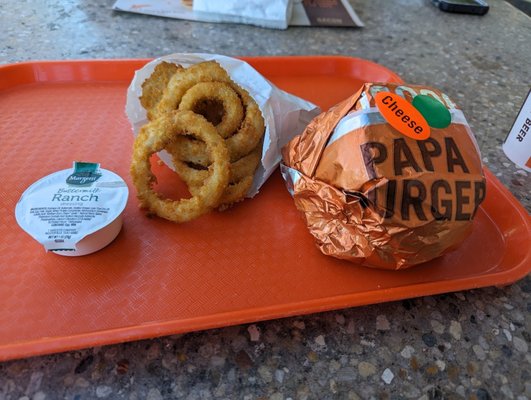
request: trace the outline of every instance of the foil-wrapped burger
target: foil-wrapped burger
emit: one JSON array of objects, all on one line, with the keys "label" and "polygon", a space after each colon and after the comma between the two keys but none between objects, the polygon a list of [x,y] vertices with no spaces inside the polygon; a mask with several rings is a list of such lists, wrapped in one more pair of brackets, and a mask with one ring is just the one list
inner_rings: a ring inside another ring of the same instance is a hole
[{"label": "foil-wrapped burger", "polygon": [[282,174],[298,209],[303,213],[309,231],[315,238],[319,248],[324,254],[374,267],[389,269],[402,269],[434,259],[457,247],[471,232],[473,219],[486,194],[486,187],[478,146],[462,112],[444,93],[430,87],[385,83],[367,83],[360,91],[314,119],[303,132],[283,148]]}]

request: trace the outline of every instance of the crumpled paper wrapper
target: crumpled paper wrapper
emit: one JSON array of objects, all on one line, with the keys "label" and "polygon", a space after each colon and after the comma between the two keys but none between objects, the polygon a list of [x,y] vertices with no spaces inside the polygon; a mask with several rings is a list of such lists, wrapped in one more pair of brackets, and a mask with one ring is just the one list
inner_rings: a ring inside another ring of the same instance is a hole
[{"label": "crumpled paper wrapper", "polygon": [[[388,269],[404,269],[436,258],[459,246],[471,232],[473,218],[486,193],[480,153],[473,135],[461,110],[443,93],[435,89],[415,85],[382,83],[364,85],[360,91],[313,120],[302,134],[291,141],[283,150],[282,173],[296,206],[302,213],[311,234],[315,237],[317,246],[324,254],[372,267]],[[415,140],[400,133],[385,120],[376,107],[374,96],[381,91],[398,94],[410,103],[415,94],[428,95],[440,101],[450,111],[451,123],[445,128],[431,128],[431,136],[425,140]]]},{"label": "crumpled paper wrapper", "polygon": [[[281,159],[281,148],[296,135],[300,134],[312,119],[321,112],[317,106],[305,100],[281,90],[271,83],[246,62],[241,60],[221,55],[194,53],[176,53],[155,59],[136,72],[127,92],[126,107],[126,114],[132,126],[135,138],[141,127],[148,122],[146,111],[141,105],[139,98],[142,92],[142,84],[152,73],[157,64],[164,61],[179,64],[185,67],[202,62],[215,60],[228,72],[233,81],[245,89],[257,103],[263,115],[266,127],[265,131],[261,163],[255,174],[253,184],[246,197],[250,198],[256,195],[259,189],[278,166]],[[170,155],[164,151],[159,153],[159,157],[169,167],[175,171]]]}]

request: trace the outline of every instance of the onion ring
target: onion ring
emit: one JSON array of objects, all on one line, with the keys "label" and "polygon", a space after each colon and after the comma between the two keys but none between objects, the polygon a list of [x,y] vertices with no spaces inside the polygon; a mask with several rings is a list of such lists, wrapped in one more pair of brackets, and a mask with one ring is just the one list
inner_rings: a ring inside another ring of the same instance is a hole
[{"label": "onion ring", "polygon": [[197,165],[206,166],[210,165],[211,161],[207,152],[205,152],[203,143],[192,138],[184,136],[178,136],[168,149],[168,152],[174,157],[180,160]]},{"label": "onion ring", "polygon": [[[231,162],[236,161],[250,152],[254,149],[264,134],[265,126],[264,120],[257,104],[248,92],[232,81],[226,71],[214,60],[193,65],[188,68],[177,71],[170,79],[162,97],[153,111],[157,116],[179,108],[184,95],[196,85],[202,82],[221,82],[229,84],[241,99],[244,109],[244,116],[240,127],[234,134],[226,139],[226,144],[229,151]],[[188,154],[205,154],[204,145],[199,141],[189,141],[189,147],[184,151]]]},{"label": "onion ring", "polygon": [[[240,181],[247,176],[253,176],[260,161],[263,147],[259,146],[249,154],[230,164],[229,169],[229,183],[233,184]],[[194,164],[189,162],[182,160],[177,157],[173,156],[172,160],[176,171],[183,180],[189,185],[193,186],[202,185],[203,181],[208,178],[209,172],[208,168],[195,168],[188,164]],[[166,148],[169,153],[173,155],[172,148],[176,145],[173,143]]]},{"label": "onion ring", "polygon": [[154,110],[154,114],[157,116],[177,109],[185,92],[198,83],[203,82],[226,82],[230,84],[231,80],[227,72],[215,61],[209,61],[196,64],[184,69],[177,71],[171,78],[168,83],[163,95]]},{"label": "onion ring", "polygon": [[[230,164],[230,176],[228,185],[219,201],[218,210],[223,211],[229,208],[234,204],[243,200],[245,196],[251,187],[254,179],[254,174],[260,162],[262,151],[261,143],[255,150],[248,155],[239,160],[234,163]],[[179,160],[174,160],[174,165],[179,174],[188,186],[191,193],[196,193],[202,183],[208,176],[208,171],[204,169],[196,169]]]},{"label": "onion ring", "polygon": [[153,109],[160,101],[163,95],[164,90],[173,75],[178,71],[183,69],[182,66],[166,62],[162,62],[156,66],[153,72],[142,84],[142,94],[139,99],[141,104],[147,111],[148,119],[153,119]]},{"label": "onion ring", "polygon": [[[150,123],[143,128],[135,143],[135,151],[131,170],[141,205],[161,217],[179,222],[187,221],[215,208],[222,210],[243,199],[251,187],[255,172],[260,162],[265,125],[264,119],[257,104],[247,91],[232,81],[227,72],[214,60],[193,65],[185,69],[168,63],[162,67],[157,66],[152,75],[143,85],[142,105],[147,109]],[[163,148],[171,154],[176,172],[188,186],[193,198],[177,201],[162,199],[151,188],[156,179],[149,169],[149,156]],[[219,143],[224,146],[226,160],[216,152]],[[207,140],[200,135],[204,124],[208,125]],[[212,127],[216,132],[218,143],[212,141]],[[191,115],[196,115],[203,123],[192,122]],[[220,169],[223,162],[225,173],[223,177]],[[172,118],[181,121],[172,125]]]},{"label": "onion ring", "polygon": [[[219,211],[223,211],[229,208],[236,203],[244,200],[245,196],[251,187],[254,179],[253,175],[244,177],[239,181],[228,185],[219,201],[217,208]],[[190,193],[195,194],[199,189],[199,187],[191,185],[189,187]]]},{"label": "onion ring", "polygon": [[[225,140],[225,142],[229,151],[230,161],[234,162],[248,154],[255,148],[262,138],[265,130],[264,120],[257,104],[248,94],[244,89],[238,88],[234,88],[242,96],[242,100],[245,107],[245,116],[240,128],[236,133]],[[205,148],[204,143],[184,137],[180,137],[175,141],[178,145],[173,147],[175,154],[179,159],[202,165],[208,165],[208,159],[205,158]]]},{"label": "onion ring", "polygon": [[[179,110],[189,110],[201,114],[196,108],[200,102],[207,100],[216,100],[221,103],[223,111],[220,122],[214,125],[218,132],[223,138],[227,138],[233,134],[240,126],[242,122],[244,114],[244,110],[238,95],[228,84],[221,82],[200,82],[189,89],[183,96],[179,105]],[[208,119],[207,115],[203,115]]]},{"label": "onion ring", "polygon": [[233,87],[240,96],[245,109],[245,115],[240,128],[237,132],[226,140],[226,144],[230,154],[231,160],[237,160],[252,151],[257,145],[263,137],[265,129],[265,124],[260,110],[257,104],[248,93],[246,90],[233,83]]},{"label": "onion ring", "polygon": [[224,192],[224,193],[219,202],[218,210],[223,211],[229,208],[236,203],[243,200],[245,196],[251,187],[254,179],[254,175],[250,175],[245,177],[238,182],[228,185]]},{"label": "onion ring", "polygon": [[[134,143],[131,173],[141,206],[147,208],[149,212],[174,222],[186,222],[212,210],[219,202],[228,184],[229,178],[229,168],[228,153],[223,141],[211,123],[201,116],[189,111],[176,111],[159,117],[143,126]],[[191,135],[204,142],[212,159],[212,164],[209,168],[209,176],[200,187],[194,187],[191,199],[174,200],[164,199],[154,192],[152,186],[156,182],[156,178],[151,171],[150,160],[151,155],[165,148],[178,135]]]}]

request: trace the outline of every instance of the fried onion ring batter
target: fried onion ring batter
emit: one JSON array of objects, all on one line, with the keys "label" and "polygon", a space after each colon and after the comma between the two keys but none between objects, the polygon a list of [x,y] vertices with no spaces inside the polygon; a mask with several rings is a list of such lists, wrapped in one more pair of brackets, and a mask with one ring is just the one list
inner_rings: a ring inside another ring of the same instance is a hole
[{"label": "fried onion ring batter", "polygon": [[[223,195],[219,201],[219,205],[217,207],[218,211],[223,211],[229,208],[238,202],[242,201],[249,190],[251,188],[254,177],[255,176],[251,175],[245,177],[238,182],[230,183],[225,190]],[[197,193],[200,187],[196,186],[190,185],[189,189],[192,194]]]},{"label": "fried onion ring batter", "polygon": [[163,93],[171,78],[176,72],[184,68],[181,66],[166,62],[162,62],[156,66],[153,72],[148,79],[145,80],[142,85],[142,95],[140,98],[141,105],[147,110],[148,119],[153,119],[153,110],[161,100]]},{"label": "fried onion ring batter", "polygon": [[[235,183],[241,181],[245,176],[253,175],[260,161],[262,150],[261,146],[258,146],[253,152],[230,164],[229,183]],[[172,158],[175,169],[179,175],[187,184],[196,186],[202,184],[204,180],[208,178],[209,170],[204,167],[200,168],[194,167],[194,163],[186,162],[174,156]],[[176,145],[173,144],[166,148],[173,155],[172,148]]]},{"label": "fried onion ring batter", "polygon": [[[230,161],[235,162],[252,151],[262,139],[265,128],[264,120],[257,104],[248,94],[243,88],[234,88],[240,95],[245,108],[245,116],[240,128],[236,133],[225,140],[226,145],[229,151]],[[202,165],[208,165],[208,161],[205,163],[205,148],[204,143],[184,137],[175,142],[179,144],[174,149],[178,152],[177,156],[181,159]]]},{"label": "fried onion ring batter", "polygon": [[[251,187],[256,170],[260,164],[265,124],[262,114],[257,104],[247,91],[232,81],[227,72],[215,61],[196,64],[186,68],[163,62],[156,67],[153,73],[142,85],[143,92],[140,100],[151,122],[143,128],[135,143],[134,159],[132,173],[141,204],[151,212],[173,221],[182,222],[192,219],[214,208],[222,210],[243,199]],[[193,197],[188,200],[173,201],[162,198],[152,190],[152,185],[156,180],[149,169],[149,156],[162,149],[167,150],[171,155],[176,172],[188,186]],[[225,148],[226,161],[217,150],[220,144]],[[212,127],[216,132],[218,140],[215,144],[212,136]],[[205,137],[200,135],[206,123],[209,128],[205,128]],[[199,123],[190,116],[195,115],[203,122]],[[222,164],[225,169],[224,177],[220,170]]]},{"label": "fried onion ring batter", "polygon": [[[134,143],[131,173],[141,206],[161,217],[176,222],[186,222],[210,211],[217,206],[229,182],[229,165],[227,148],[213,125],[201,116],[189,111],[175,111],[161,116],[145,125],[141,130]],[[190,135],[204,142],[212,161],[208,176],[201,186],[194,186],[191,199],[172,200],[163,198],[153,190],[153,185],[156,181],[156,177],[152,174],[150,163],[150,156],[155,153],[164,149],[179,135]]]},{"label": "fried onion ring batter", "polygon": [[[248,154],[254,149],[262,137],[265,129],[265,123],[257,103],[251,97],[246,90],[242,88],[231,80],[227,72],[216,62],[212,61],[193,65],[188,68],[177,71],[171,78],[163,95],[155,109],[158,115],[180,108],[184,95],[196,85],[203,82],[220,82],[229,84],[240,98],[244,109],[244,117],[238,130],[226,139],[226,144],[229,151],[231,162],[235,161]],[[204,145],[200,142],[190,140],[186,154],[204,154]]]},{"label": "fried onion ring batter", "polygon": [[199,63],[178,71],[172,76],[168,83],[163,95],[154,111],[157,116],[178,109],[180,103],[185,93],[192,87],[198,83],[203,82],[226,82],[230,84],[231,80],[227,72],[215,61]]},{"label": "fried onion ring batter", "polygon": [[215,100],[221,104],[222,110],[221,121],[215,125],[216,129],[223,138],[228,138],[239,128],[242,122],[244,114],[244,110],[238,94],[226,83],[220,82],[200,82],[189,89],[183,96],[179,105],[179,110],[188,110],[203,114],[197,111],[198,105],[202,102]]}]

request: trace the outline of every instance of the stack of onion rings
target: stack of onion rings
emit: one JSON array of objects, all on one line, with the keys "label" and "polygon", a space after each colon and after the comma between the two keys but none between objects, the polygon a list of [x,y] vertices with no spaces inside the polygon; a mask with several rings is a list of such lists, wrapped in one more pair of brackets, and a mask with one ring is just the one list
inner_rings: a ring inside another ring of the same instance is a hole
[{"label": "stack of onion rings", "polygon": [[[213,126],[201,116],[189,111],[176,111],[161,116],[142,127],[142,128],[134,143],[133,156],[131,171],[133,182],[137,189],[137,195],[142,207],[147,208],[150,212],[172,221],[183,222],[193,219],[213,209],[218,203],[229,181],[229,170],[228,151],[221,138]],[[153,191],[152,187],[156,180],[150,169],[150,156],[155,153],[164,149],[172,142],[177,135],[192,135],[205,143],[212,161],[208,169],[208,176],[194,192],[192,198],[175,201],[163,199]]]},{"label": "stack of onion rings", "polygon": [[[143,127],[135,142],[131,172],[141,205],[153,213],[176,222],[187,221],[215,208],[222,210],[243,199],[251,187],[256,170],[261,161],[263,138],[265,129],[264,120],[257,104],[245,90],[232,81],[227,72],[215,61],[196,64],[187,68],[165,62],[158,64],[153,73],[142,85],[141,105],[147,110],[149,123]],[[149,155],[163,149],[171,154],[175,170],[188,187],[193,197],[187,200],[173,201],[160,198],[151,188],[155,179],[149,168]],[[212,132],[216,133],[218,141],[212,140]],[[220,147],[225,149],[226,161]],[[219,170],[225,168],[224,174]]]}]

